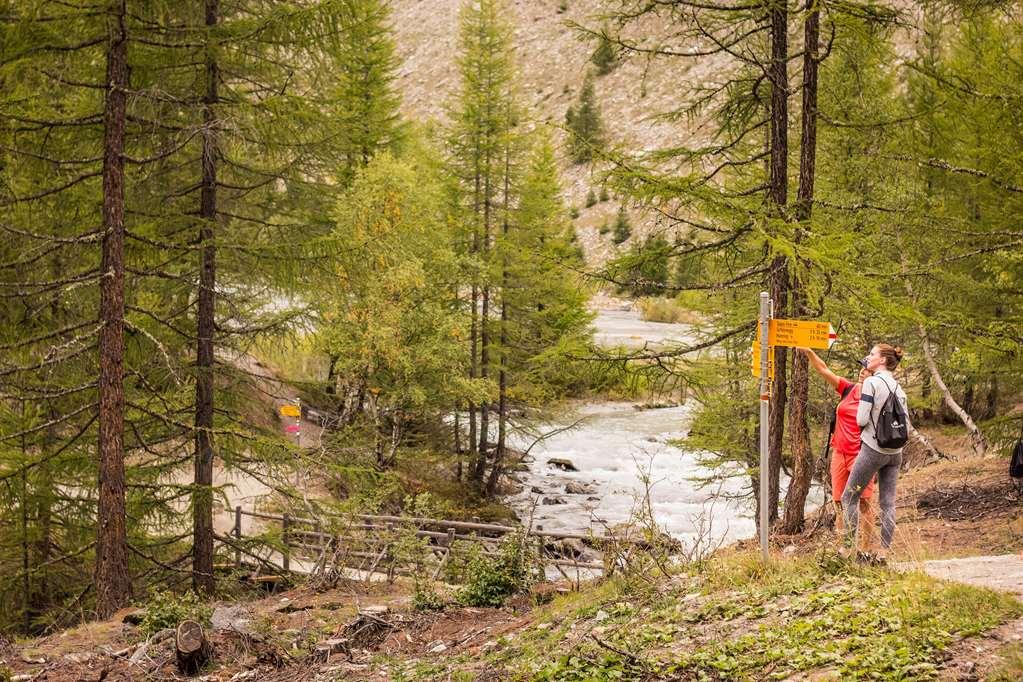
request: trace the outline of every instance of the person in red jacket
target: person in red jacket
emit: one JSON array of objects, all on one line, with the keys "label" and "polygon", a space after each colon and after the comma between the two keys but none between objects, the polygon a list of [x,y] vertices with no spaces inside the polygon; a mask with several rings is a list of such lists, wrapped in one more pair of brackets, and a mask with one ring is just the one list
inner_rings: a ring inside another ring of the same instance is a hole
[{"label": "person in red jacket", "polygon": [[[810,364],[838,394],[841,398],[836,410],[835,428],[831,441],[832,451],[830,469],[833,501],[836,512],[835,529],[840,538],[844,533],[844,516],[841,499],[854,462],[860,451],[860,428],[857,422],[857,413],[860,401],[862,383],[870,373],[864,367],[855,383],[837,375],[828,368],[825,362],[809,348],[796,348],[808,358]],[[873,539],[875,520],[873,497],[875,483],[872,479],[861,495],[859,503],[859,532],[856,537],[862,538],[860,551],[869,551]]]}]

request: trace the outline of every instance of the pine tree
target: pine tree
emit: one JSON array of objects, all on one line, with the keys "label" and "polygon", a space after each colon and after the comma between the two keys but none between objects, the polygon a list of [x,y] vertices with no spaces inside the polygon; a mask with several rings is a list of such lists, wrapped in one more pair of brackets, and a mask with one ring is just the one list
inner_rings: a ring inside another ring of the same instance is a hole
[{"label": "pine tree", "polygon": [[[462,87],[453,106],[453,119],[449,134],[450,168],[458,189],[455,193],[459,216],[466,228],[462,238],[469,254],[470,308],[470,354],[469,379],[489,380],[491,366],[491,276],[494,264],[493,244],[502,209],[500,198],[510,164],[506,157],[513,137],[513,125],[517,117],[513,97],[511,29],[504,16],[504,8],[498,0],[484,0],[478,4],[466,3],[460,21],[460,53],[458,61]],[[489,431],[489,403],[469,404],[470,478],[482,486],[485,472]]]},{"label": "pine tree", "polygon": [[356,171],[367,164],[378,152],[387,149],[396,151],[404,133],[404,127],[400,117],[400,97],[395,88],[400,61],[396,54],[394,40],[389,24],[390,8],[384,0],[345,0],[342,23],[344,39],[338,42],[337,51],[332,58],[337,67],[337,83],[331,105],[340,115],[341,146],[346,162],[339,181],[346,187]]},{"label": "pine tree", "polygon": [[619,206],[613,228],[613,242],[616,244],[621,244],[628,240],[632,234],[632,230],[627,211],[624,206]]},{"label": "pine tree", "polygon": [[597,45],[591,57],[591,62],[595,65],[598,75],[605,75],[611,72],[617,66],[618,58],[617,51],[614,44],[607,34],[606,26],[600,33],[597,38]]},{"label": "pine tree", "polygon": [[507,215],[497,249],[501,265],[500,311],[498,442],[487,480],[486,492],[494,495],[504,464],[508,414],[512,394],[527,403],[542,404],[568,392],[572,373],[565,370],[569,355],[582,352],[590,336],[589,326],[592,316],[586,309],[586,292],[576,273],[582,261],[573,241],[574,232],[565,214],[558,177],[558,167],[552,144],[546,134],[533,133],[532,145],[519,185],[514,189],[517,200]]},{"label": "pine tree", "polygon": [[594,85],[594,78],[592,73],[587,73],[580,93],[580,97],[577,108],[570,107],[566,113],[566,124],[569,134],[569,144],[572,160],[576,163],[583,163],[592,160],[594,151],[599,151],[604,145],[604,134],[599,105],[596,99]]}]

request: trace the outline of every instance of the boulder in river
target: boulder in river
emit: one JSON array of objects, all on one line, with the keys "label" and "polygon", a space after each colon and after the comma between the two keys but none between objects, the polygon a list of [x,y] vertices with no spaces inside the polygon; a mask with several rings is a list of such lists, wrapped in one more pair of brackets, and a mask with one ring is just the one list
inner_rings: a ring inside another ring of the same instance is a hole
[{"label": "boulder in river", "polygon": [[541,501],[542,505],[557,505],[566,504],[566,502],[563,498],[554,496],[556,497],[543,497]]},{"label": "boulder in river", "polygon": [[595,491],[585,484],[575,481],[569,481],[565,487],[565,493],[570,494],[587,495],[591,494]]},{"label": "boulder in river", "polygon": [[544,494],[544,490],[538,486],[532,486],[531,489],[531,493],[536,494],[540,494],[540,495]]},{"label": "boulder in river", "polygon": [[561,469],[565,471],[575,472],[579,471],[572,461],[565,458],[551,458],[546,461],[550,465]]}]

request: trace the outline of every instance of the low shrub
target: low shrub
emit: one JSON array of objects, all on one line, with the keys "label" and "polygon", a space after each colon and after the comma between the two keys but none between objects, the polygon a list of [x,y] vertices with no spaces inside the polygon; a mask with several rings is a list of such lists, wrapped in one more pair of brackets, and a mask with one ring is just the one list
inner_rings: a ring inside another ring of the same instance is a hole
[{"label": "low shrub", "polygon": [[520,533],[504,538],[496,555],[486,555],[480,545],[475,545],[470,549],[469,556],[463,570],[464,584],[455,597],[463,605],[477,607],[500,607],[507,598],[528,588],[536,576],[533,569],[536,565]]},{"label": "low shrub", "polygon": [[162,629],[175,628],[183,621],[188,620],[194,620],[205,626],[209,626],[213,611],[213,606],[203,600],[193,592],[178,594],[167,591],[155,592],[143,606],[145,612],[140,624],[140,630],[143,636],[148,637]]}]

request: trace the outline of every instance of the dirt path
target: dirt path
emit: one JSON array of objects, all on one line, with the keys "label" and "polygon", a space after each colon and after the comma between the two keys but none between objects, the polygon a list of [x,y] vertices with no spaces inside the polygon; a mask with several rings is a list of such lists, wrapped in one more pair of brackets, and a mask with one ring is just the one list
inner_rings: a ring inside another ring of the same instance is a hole
[{"label": "dirt path", "polygon": [[936,578],[950,580],[1011,593],[1023,599],[1023,557],[1017,554],[990,556],[979,556],[939,560],[932,560],[900,564],[900,568],[921,570]]}]

